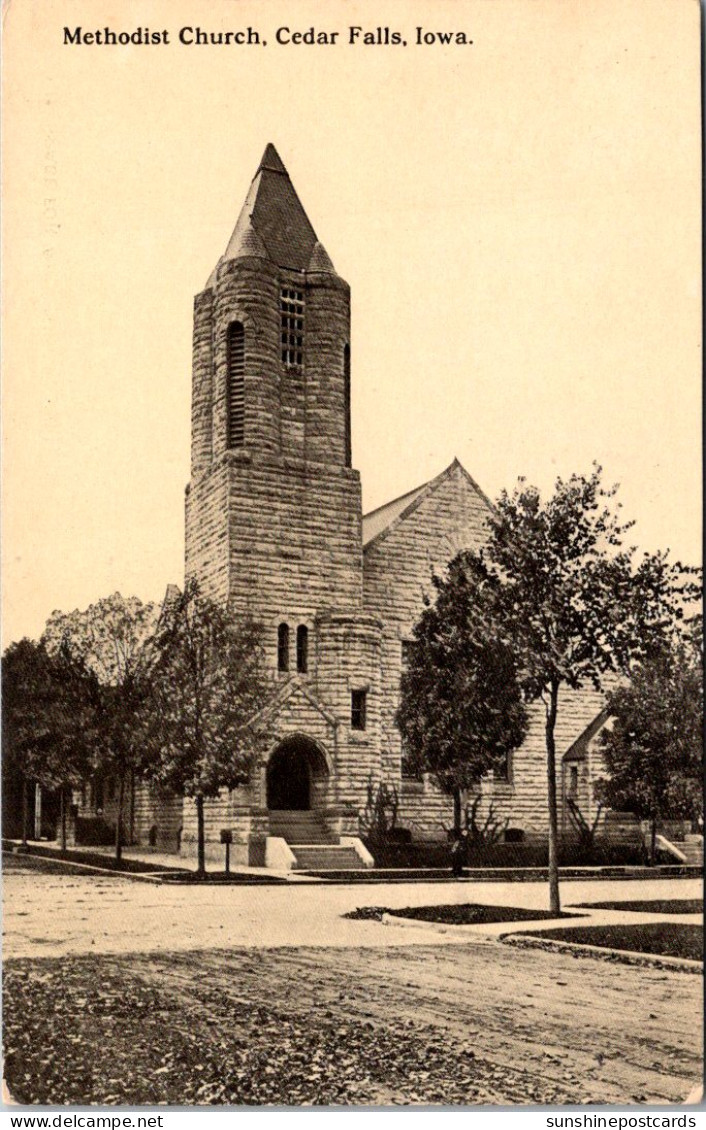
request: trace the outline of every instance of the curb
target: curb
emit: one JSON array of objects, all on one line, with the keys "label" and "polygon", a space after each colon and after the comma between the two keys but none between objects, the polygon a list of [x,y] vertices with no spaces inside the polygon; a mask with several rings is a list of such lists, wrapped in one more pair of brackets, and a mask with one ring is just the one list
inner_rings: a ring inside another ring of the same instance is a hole
[{"label": "curb", "polygon": [[575,942],[566,942],[555,939],[542,938],[535,935],[514,932],[496,936],[497,940],[509,945],[514,945],[520,948],[534,948],[552,952],[568,952],[577,957],[595,958],[606,961],[616,961],[620,963],[679,971],[692,974],[704,974],[704,963],[696,960],[603,947]]},{"label": "curb", "polygon": [[469,927],[455,924],[444,924],[396,916],[386,912],[382,916],[381,923],[386,926],[399,927],[410,929],[422,929],[438,934],[445,934],[486,945],[493,945],[498,941],[497,937],[481,933],[469,934]]},{"label": "curb", "polygon": [[[399,916],[386,912],[382,916],[381,921],[383,925],[419,929],[426,929],[436,933],[448,934],[452,936],[483,944],[494,944],[507,936],[499,933],[487,933],[482,929],[486,925],[496,925],[500,923],[470,923],[466,924],[444,923]],[[564,923],[566,919],[554,919],[536,920],[532,921],[543,921],[549,925],[553,922]],[[513,925],[510,921],[501,925]],[[577,914],[576,919],[586,916]]]}]

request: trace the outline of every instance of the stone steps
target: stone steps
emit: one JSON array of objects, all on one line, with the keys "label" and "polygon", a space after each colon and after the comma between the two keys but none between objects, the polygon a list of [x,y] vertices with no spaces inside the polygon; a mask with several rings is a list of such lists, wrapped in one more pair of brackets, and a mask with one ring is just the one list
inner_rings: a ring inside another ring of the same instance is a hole
[{"label": "stone steps", "polygon": [[682,841],[674,841],[675,845],[682,853],[686,858],[687,865],[703,866],[704,856],[703,843],[703,839],[699,840],[695,838]]},{"label": "stone steps", "polygon": [[362,870],[363,864],[355,850],[350,846],[332,844],[324,846],[316,845],[291,845],[297,860],[294,870],[310,870],[317,871],[330,870],[334,871],[345,870]]},{"label": "stone steps", "polygon": [[310,811],[298,811],[276,810],[270,812],[270,835],[283,838],[291,845],[337,845],[337,838],[327,830],[316,814]]}]

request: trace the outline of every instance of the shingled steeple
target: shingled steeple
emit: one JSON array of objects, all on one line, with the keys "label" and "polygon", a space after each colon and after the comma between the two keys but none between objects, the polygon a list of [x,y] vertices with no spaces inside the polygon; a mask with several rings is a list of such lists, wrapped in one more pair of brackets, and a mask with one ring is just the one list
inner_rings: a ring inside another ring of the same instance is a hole
[{"label": "shingled steeple", "polygon": [[[279,267],[296,271],[321,270],[320,262],[326,261],[326,270],[335,273],[330,259],[321,245],[293,186],[286,168],[272,143],[268,142],[221,262],[244,257],[266,257]],[[215,279],[215,270],[207,285],[212,286]]]}]

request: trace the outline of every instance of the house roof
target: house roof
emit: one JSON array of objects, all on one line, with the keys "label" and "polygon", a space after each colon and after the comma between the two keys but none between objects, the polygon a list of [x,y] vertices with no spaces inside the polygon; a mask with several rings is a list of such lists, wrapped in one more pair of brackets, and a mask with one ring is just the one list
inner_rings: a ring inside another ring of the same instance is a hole
[{"label": "house roof", "polygon": [[398,524],[414,512],[424,499],[434,492],[438,486],[455,472],[460,473],[489,509],[493,509],[492,504],[456,457],[447,468],[434,478],[363,516],[362,540],[364,551],[384,537]]},{"label": "house roof", "polygon": [[[330,259],[320,243],[294,188],[285,167],[274,146],[269,142],[263,155],[221,262],[242,257],[265,257],[281,267],[301,271],[324,271],[335,273]],[[206,285],[211,286],[215,280],[215,268]]]}]

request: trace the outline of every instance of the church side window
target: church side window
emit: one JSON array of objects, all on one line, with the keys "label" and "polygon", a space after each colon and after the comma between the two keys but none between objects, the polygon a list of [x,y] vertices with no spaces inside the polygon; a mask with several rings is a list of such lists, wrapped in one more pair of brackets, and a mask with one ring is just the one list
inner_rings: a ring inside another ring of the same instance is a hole
[{"label": "church side window", "polygon": [[233,322],[228,326],[227,337],[227,448],[243,447],[244,443],[245,394],[244,383],[245,357],[245,336],[243,324],[239,322]]},{"label": "church side window", "polygon": [[292,288],[282,288],[280,305],[281,323],[281,358],[284,365],[290,368],[300,368],[303,364],[304,336],[304,295],[302,291]]},{"label": "church side window", "polygon": [[289,670],[289,626],[285,623],[281,623],[278,628],[278,671],[285,672]]},{"label": "church side window", "polygon": [[305,625],[300,625],[297,630],[296,646],[297,658],[297,672],[305,674],[308,670],[308,627]]},{"label": "church side window", "polygon": [[343,358],[344,391],[345,405],[345,465],[349,468],[352,464],[351,435],[351,384],[350,361],[350,344],[344,345]]},{"label": "church side window", "polygon": [[366,690],[353,690],[351,693],[351,728],[355,730],[364,731],[366,727],[367,701],[367,694]]},{"label": "church side window", "polygon": [[[404,738],[402,738],[401,745],[401,776],[408,780],[423,781],[423,774],[416,768],[411,757]],[[415,641],[411,640],[403,640],[401,643],[401,670],[403,675],[408,670],[413,658],[415,646]]]}]

